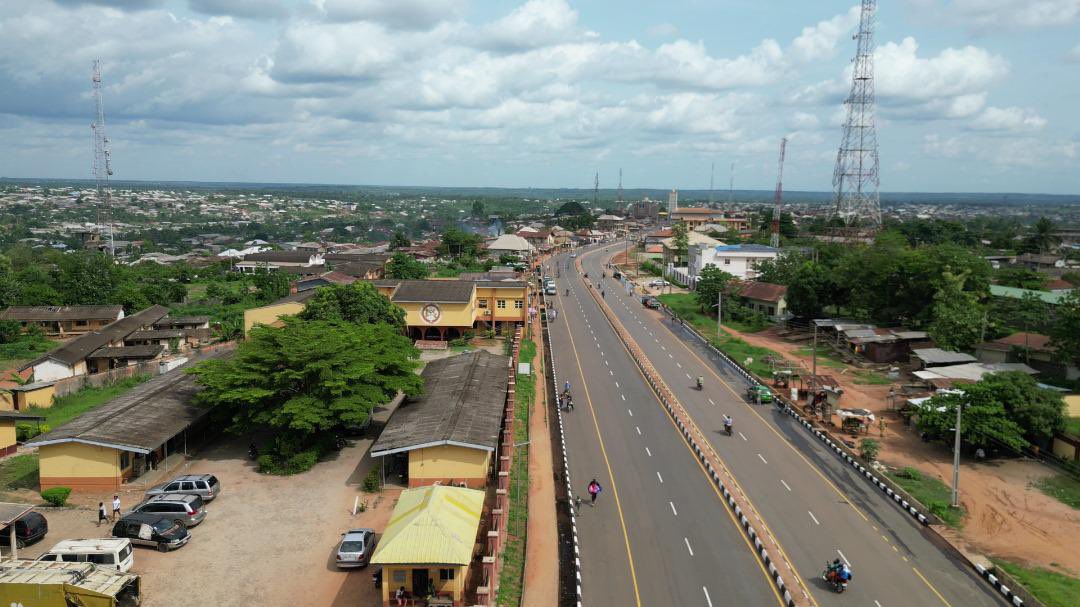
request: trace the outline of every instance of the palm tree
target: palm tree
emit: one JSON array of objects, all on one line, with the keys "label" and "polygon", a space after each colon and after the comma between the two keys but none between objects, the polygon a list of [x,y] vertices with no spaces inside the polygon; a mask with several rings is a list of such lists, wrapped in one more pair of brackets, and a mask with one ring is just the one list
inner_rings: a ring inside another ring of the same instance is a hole
[{"label": "palm tree", "polygon": [[1033,225],[1033,230],[1026,240],[1026,243],[1030,249],[1040,253],[1045,253],[1057,247],[1061,243],[1061,238],[1056,235],[1057,227],[1055,223],[1048,218],[1042,217]]}]

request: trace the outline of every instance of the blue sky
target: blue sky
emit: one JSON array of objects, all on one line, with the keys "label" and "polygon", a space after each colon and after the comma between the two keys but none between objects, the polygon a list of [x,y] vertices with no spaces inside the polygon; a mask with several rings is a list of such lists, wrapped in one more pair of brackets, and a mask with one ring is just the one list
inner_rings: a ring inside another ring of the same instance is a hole
[{"label": "blue sky", "polygon": [[[138,179],[473,186],[590,187],[596,170],[604,187],[614,187],[621,167],[626,187],[708,188],[710,163],[716,163],[716,187],[726,187],[731,162],[737,188],[772,189],[779,138],[788,136],[787,189],[830,190],[858,10],[854,0],[668,0],[664,2],[537,0],[4,0],[0,10],[0,177],[89,177],[91,103],[88,78],[92,58],[103,60],[107,122],[116,179]],[[883,0],[878,12],[876,67],[882,191],[1080,192],[1080,0]]]}]

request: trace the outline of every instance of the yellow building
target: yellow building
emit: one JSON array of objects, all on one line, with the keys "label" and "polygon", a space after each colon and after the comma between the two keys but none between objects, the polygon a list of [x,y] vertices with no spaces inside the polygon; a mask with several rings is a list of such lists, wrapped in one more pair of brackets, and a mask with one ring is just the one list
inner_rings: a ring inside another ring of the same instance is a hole
[{"label": "yellow building", "polygon": [[55,381],[40,381],[11,387],[6,389],[10,391],[10,399],[5,399],[15,410],[26,411],[28,407],[45,408],[51,407],[55,398]]},{"label": "yellow building", "polygon": [[119,572],[113,569],[88,563],[17,560],[0,563],[0,605],[24,605],[28,607],[66,607],[72,605],[88,607],[120,607],[140,604],[141,599],[140,578],[137,574]]},{"label": "yellow building", "polygon": [[[405,310],[407,326],[410,338],[446,340],[458,337],[469,331],[495,330],[501,333],[527,321],[529,304],[527,283],[523,281],[470,281],[449,280],[378,280],[370,281],[380,293]],[[317,290],[313,289],[290,295],[269,305],[244,311],[245,335],[256,324],[279,326],[281,317],[299,313]]]},{"label": "yellow building", "polygon": [[22,421],[35,421],[39,422],[44,419],[42,416],[30,415],[16,411],[6,410],[0,410],[0,457],[8,455],[15,452],[17,448],[17,440],[16,423]]},{"label": "yellow building", "polygon": [[382,566],[382,603],[384,607],[394,605],[395,594],[401,589],[409,599],[428,598],[450,599],[454,607],[466,605],[465,592],[469,569],[476,546],[485,495],[483,491],[454,487],[430,486],[403,491],[370,562]]},{"label": "yellow building", "polygon": [[486,486],[492,467],[492,460],[497,448],[507,395],[510,358],[481,350],[433,361],[424,368],[422,374],[425,384],[424,394],[401,404],[394,412],[371,449],[371,457],[380,457],[385,476],[405,476],[409,487],[437,484],[482,488]]}]

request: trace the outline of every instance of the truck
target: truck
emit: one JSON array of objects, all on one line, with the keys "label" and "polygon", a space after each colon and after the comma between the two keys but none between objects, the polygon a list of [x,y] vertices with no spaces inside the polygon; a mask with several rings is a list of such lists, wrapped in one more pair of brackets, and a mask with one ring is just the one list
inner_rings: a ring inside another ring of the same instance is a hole
[{"label": "truck", "polygon": [[16,560],[0,563],[0,605],[24,605],[38,607],[69,607],[74,604],[89,607],[137,607],[141,602],[140,579],[138,575],[100,567],[91,563]]}]

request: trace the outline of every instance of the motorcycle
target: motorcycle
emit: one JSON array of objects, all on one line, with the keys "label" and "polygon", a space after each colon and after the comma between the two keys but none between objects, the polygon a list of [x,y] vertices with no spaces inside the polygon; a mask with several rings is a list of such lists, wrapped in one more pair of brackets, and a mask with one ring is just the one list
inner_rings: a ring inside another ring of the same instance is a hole
[{"label": "motorcycle", "polygon": [[724,429],[725,427],[725,432],[729,437],[733,435],[733,423],[727,423],[729,424],[725,424]]},{"label": "motorcycle", "polygon": [[248,458],[252,460],[257,460],[259,455],[257,447],[253,444],[250,444],[248,451]]},{"label": "motorcycle", "polygon": [[845,580],[841,578],[840,570],[835,569],[831,564],[827,564],[827,568],[822,572],[822,579],[837,593],[843,593],[848,586],[849,580]]},{"label": "motorcycle", "polygon": [[703,389],[703,379],[699,376],[696,381],[696,388],[700,391],[704,390]]}]

